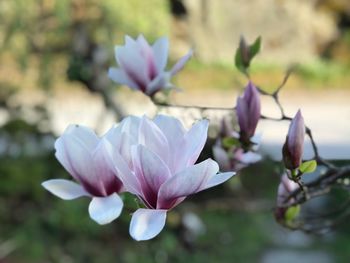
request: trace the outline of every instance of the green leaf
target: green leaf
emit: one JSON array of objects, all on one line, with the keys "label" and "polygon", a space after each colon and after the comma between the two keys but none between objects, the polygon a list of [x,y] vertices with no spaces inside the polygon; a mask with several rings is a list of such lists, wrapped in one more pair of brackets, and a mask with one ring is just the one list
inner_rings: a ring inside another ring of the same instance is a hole
[{"label": "green leaf", "polygon": [[317,162],[314,160],[310,160],[312,161],[307,161],[302,163],[299,168],[300,172],[303,173],[310,173],[314,172],[317,167]]},{"label": "green leaf", "polygon": [[285,220],[287,221],[291,221],[297,217],[299,215],[300,211],[300,205],[294,205],[296,206],[292,206],[288,208],[285,214]]},{"label": "green leaf", "polygon": [[250,60],[251,60],[260,52],[261,46],[261,37],[259,36],[249,48],[250,54]]},{"label": "green leaf", "polygon": [[235,56],[235,65],[238,70],[245,74],[246,72],[246,67],[244,65],[241,53],[240,48],[237,48]]},{"label": "green leaf", "polygon": [[239,140],[237,138],[231,137],[225,137],[224,139],[223,137],[222,144],[225,148],[231,148],[232,146],[236,146],[240,144]]}]

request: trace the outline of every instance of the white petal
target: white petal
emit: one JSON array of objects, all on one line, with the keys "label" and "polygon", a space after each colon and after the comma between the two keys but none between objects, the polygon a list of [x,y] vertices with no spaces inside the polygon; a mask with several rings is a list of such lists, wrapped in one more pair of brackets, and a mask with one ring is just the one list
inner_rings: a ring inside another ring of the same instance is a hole
[{"label": "white petal", "polygon": [[125,85],[133,89],[137,90],[138,88],[138,87],[133,80],[131,80],[128,76],[123,70],[116,68],[109,68],[108,73],[109,78],[115,82],[122,85]]},{"label": "white petal", "polygon": [[154,43],[152,47],[155,58],[156,65],[158,70],[158,72],[163,72],[166,66],[168,57],[168,53],[169,43],[168,38],[164,37],[163,37],[161,38],[160,38]]},{"label": "white petal", "polygon": [[75,199],[82,196],[90,196],[84,189],[83,187],[78,184],[68,180],[60,179],[51,179],[53,180],[49,180],[42,183],[42,186],[47,190],[56,196],[62,199],[66,200],[70,200]]},{"label": "white petal", "polygon": [[184,139],[183,145],[179,146],[175,155],[176,161],[176,167],[175,172],[179,172],[188,166],[194,164],[198,158],[204,146],[207,139],[207,133],[209,124],[208,120],[201,120],[192,126],[192,128],[185,134]]},{"label": "white petal", "polygon": [[167,210],[162,210],[142,209],[138,209],[132,216],[129,231],[132,238],[138,241],[148,240],[153,238],[158,235],[165,226]]},{"label": "white petal", "polygon": [[181,58],[180,59],[173,67],[170,72],[172,76],[173,75],[175,74],[183,68],[186,62],[190,59],[193,54],[193,52],[191,49],[186,55]]},{"label": "white petal", "polygon": [[219,168],[217,163],[210,159],[208,159],[200,163],[189,167],[181,172],[176,174],[164,183],[159,190],[157,207],[161,208],[168,207],[176,198],[183,197],[190,195],[205,189],[208,180],[214,175],[218,172]]},{"label": "white petal", "polygon": [[168,163],[169,157],[169,145],[167,140],[165,136],[159,128],[155,123],[144,116],[141,121],[139,131],[139,143],[145,146],[150,150],[155,153],[166,163]]},{"label": "white petal", "polygon": [[118,217],[119,217],[123,207],[123,203],[120,197],[115,193],[113,193],[113,194],[107,197],[94,197],[90,203],[89,208],[89,213],[91,218],[99,224],[101,225],[110,223],[112,221]]},{"label": "white petal", "polygon": [[222,173],[214,174],[212,175],[207,182],[205,187],[202,190],[210,188],[220,184],[226,181],[236,174],[235,172],[224,172],[226,173]]},{"label": "white petal", "polygon": [[88,150],[94,150],[95,148],[98,144],[100,139],[99,138],[92,129],[89,128],[84,126],[78,125],[69,125],[64,132],[63,135],[68,136],[80,141]]}]

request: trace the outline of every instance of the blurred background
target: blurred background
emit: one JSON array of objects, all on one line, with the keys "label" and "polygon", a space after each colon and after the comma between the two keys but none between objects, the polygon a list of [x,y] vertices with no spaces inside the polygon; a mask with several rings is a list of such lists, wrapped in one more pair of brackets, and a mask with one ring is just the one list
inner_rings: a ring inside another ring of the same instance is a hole
[{"label": "blurred background", "polygon": [[[266,91],[272,91],[281,83],[286,69],[291,65],[299,64],[282,92],[281,99],[287,114],[292,115],[301,107],[306,123],[312,128],[323,157],[345,164],[350,158],[350,2],[346,0],[238,0],[234,1],[218,0],[26,0],[0,0],[0,263],[141,262],[315,262],[319,263],[350,262],[350,227],[342,222],[332,231],[316,235],[283,229],[274,220],[272,209],[275,204],[277,186],[282,169],[280,152],[289,124],[262,121],[257,129],[263,133],[261,152],[265,157],[264,161],[242,170],[237,177],[224,185],[190,198],[169,214],[166,229],[154,240],[139,243],[132,240],[127,232],[131,214],[124,212],[122,217],[108,226],[99,226],[87,217],[88,200],[82,199],[66,202],[51,195],[39,185],[46,179],[70,178],[54,157],[53,143],[69,124],[77,123],[91,127],[101,135],[122,116],[146,114],[151,116],[158,112],[175,115],[188,125],[202,116],[211,118],[213,126],[211,133],[215,135],[215,125],[226,112],[220,112],[156,108],[145,95],[115,85],[106,77],[108,68],[115,65],[114,45],[123,44],[125,34],[135,37],[142,32],[151,43],[160,36],[170,37],[170,64],[191,49],[195,49],[195,56],[173,82],[183,91],[170,93],[170,101],[177,104],[234,107],[237,96],[246,84],[246,79],[234,67],[234,54],[242,33],[250,43],[260,34],[263,41],[262,51],[254,61],[251,71],[252,80]],[[317,200],[307,209],[320,211],[348,196],[348,192],[334,192],[327,199]],[[264,98],[262,106],[263,115],[277,116],[278,111],[273,102]],[[311,151],[307,148],[305,157],[311,157]],[[204,154],[212,155],[208,148]]]}]

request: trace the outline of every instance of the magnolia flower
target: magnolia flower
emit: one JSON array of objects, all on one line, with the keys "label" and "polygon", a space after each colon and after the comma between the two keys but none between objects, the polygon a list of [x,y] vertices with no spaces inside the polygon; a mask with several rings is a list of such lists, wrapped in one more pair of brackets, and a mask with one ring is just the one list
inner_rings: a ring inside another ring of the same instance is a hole
[{"label": "magnolia flower", "polygon": [[130,88],[141,91],[149,96],[153,96],[158,91],[164,89],[172,88],[173,86],[170,82],[170,78],[183,68],[184,65],[192,55],[192,51],[191,50],[174,65],[170,71],[165,71],[168,57],[168,39],[165,37],[158,39],[151,47],[142,35],[139,35],[137,39],[135,40],[128,36],[125,37],[125,46],[115,46],[115,55],[119,68],[110,68],[108,74],[113,81],[120,84],[129,86]]},{"label": "magnolia flower", "polygon": [[154,119],[130,117],[126,118],[129,129],[128,133],[124,132],[117,125],[115,133],[109,135],[122,143],[121,150],[117,151],[110,143],[109,152],[115,168],[127,191],[137,195],[145,207],[133,213],[130,225],[130,235],[136,240],[148,240],[158,235],[165,225],[167,211],[173,208],[190,195],[222,183],[232,177],[235,173],[231,172],[218,174],[219,167],[215,161],[208,159],[198,164],[194,164],[203,148],[207,138],[208,120],[198,121],[188,132],[176,118],[161,115],[157,115]]},{"label": "magnolia flower", "polygon": [[65,200],[71,200],[83,196],[92,197],[89,207],[89,213],[91,218],[99,224],[106,224],[117,218],[120,214],[124,204],[118,194],[122,189],[122,183],[117,177],[114,169],[110,169],[108,163],[110,159],[106,153],[104,145],[108,142],[105,138],[100,139],[91,129],[82,126],[74,125],[70,125],[66,130],[62,136],[56,140],[55,145],[56,153],[56,157],[59,161],[70,174],[79,184],[70,180],[58,179],[49,180],[42,183],[42,186],[53,194]]},{"label": "magnolia flower", "polygon": [[246,142],[250,142],[250,138],[254,135],[260,116],[261,111],[260,98],[259,93],[257,89],[252,82],[249,82],[244,92],[243,96],[238,97],[236,107],[237,116],[240,129],[240,137],[241,141]]},{"label": "magnolia flower", "polygon": [[303,151],[304,144],[305,130],[304,120],[300,111],[300,109],[291,122],[285,144],[284,143],[283,150],[283,158],[286,168],[293,170],[299,167],[301,163],[302,159]]}]

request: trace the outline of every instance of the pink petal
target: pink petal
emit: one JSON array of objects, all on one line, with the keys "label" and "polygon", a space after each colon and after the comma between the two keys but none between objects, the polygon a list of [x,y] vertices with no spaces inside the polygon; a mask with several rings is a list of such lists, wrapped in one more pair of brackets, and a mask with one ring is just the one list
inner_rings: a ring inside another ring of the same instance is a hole
[{"label": "pink petal", "polygon": [[158,201],[157,208],[161,208],[170,209],[177,198],[181,197],[185,197],[192,194],[205,189],[208,179],[212,176],[218,172],[219,168],[217,163],[210,159],[208,159],[200,163],[189,167],[167,180],[160,188],[158,196]]},{"label": "pink petal", "polygon": [[166,220],[166,215],[167,211],[165,210],[142,209],[138,209],[132,216],[129,230],[131,237],[137,241],[149,240],[153,238],[159,234],[164,227]]},{"label": "pink petal", "polygon": [[48,180],[42,183],[42,186],[47,190],[56,196],[62,199],[66,200],[70,200],[75,199],[82,196],[91,196],[86,192],[83,187],[82,187],[78,184],[68,180],[60,179],[51,179],[53,180]]},{"label": "pink petal", "polygon": [[170,72],[172,76],[173,75],[174,75],[183,68],[186,62],[191,58],[193,54],[193,50],[190,50],[186,55],[181,58],[180,59],[172,68]]},{"label": "pink petal", "polygon": [[157,67],[158,72],[163,72],[165,68],[167,63],[168,55],[169,43],[168,38],[164,37],[163,37],[161,38],[160,38],[154,43],[152,47],[154,55],[156,67]]},{"label": "pink petal", "polygon": [[137,37],[137,42],[140,49],[140,51],[146,62],[147,68],[147,70],[146,68],[150,80],[153,80],[159,73],[158,69],[157,69],[155,60],[153,52],[153,50],[150,46],[148,42],[146,40],[143,35],[139,35],[138,39]]},{"label": "pink petal", "polygon": [[152,95],[156,93],[157,91],[171,88],[172,86],[169,81],[170,81],[170,75],[168,72],[165,72],[161,73],[154,79],[148,84],[147,88],[145,93],[151,96]]},{"label": "pink petal", "polygon": [[158,190],[165,181],[171,177],[170,171],[165,163],[155,154],[142,145],[137,145],[139,146],[135,146],[133,154],[134,170],[136,175],[141,183],[143,194],[144,199],[152,206],[154,207],[156,206]]},{"label": "pink petal", "polygon": [[131,79],[129,77],[123,70],[116,68],[109,68],[108,73],[109,78],[115,82],[119,84],[128,86],[129,88],[137,90],[139,88],[137,84]]},{"label": "pink petal", "polygon": [[121,213],[123,206],[123,202],[119,196],[115,193],[111,195],[106,197],[94,197],[90,203],[89,208],[89,214],[92,219],[96,222],[101,225],[107,224],[111,222],[118,217]]}]

